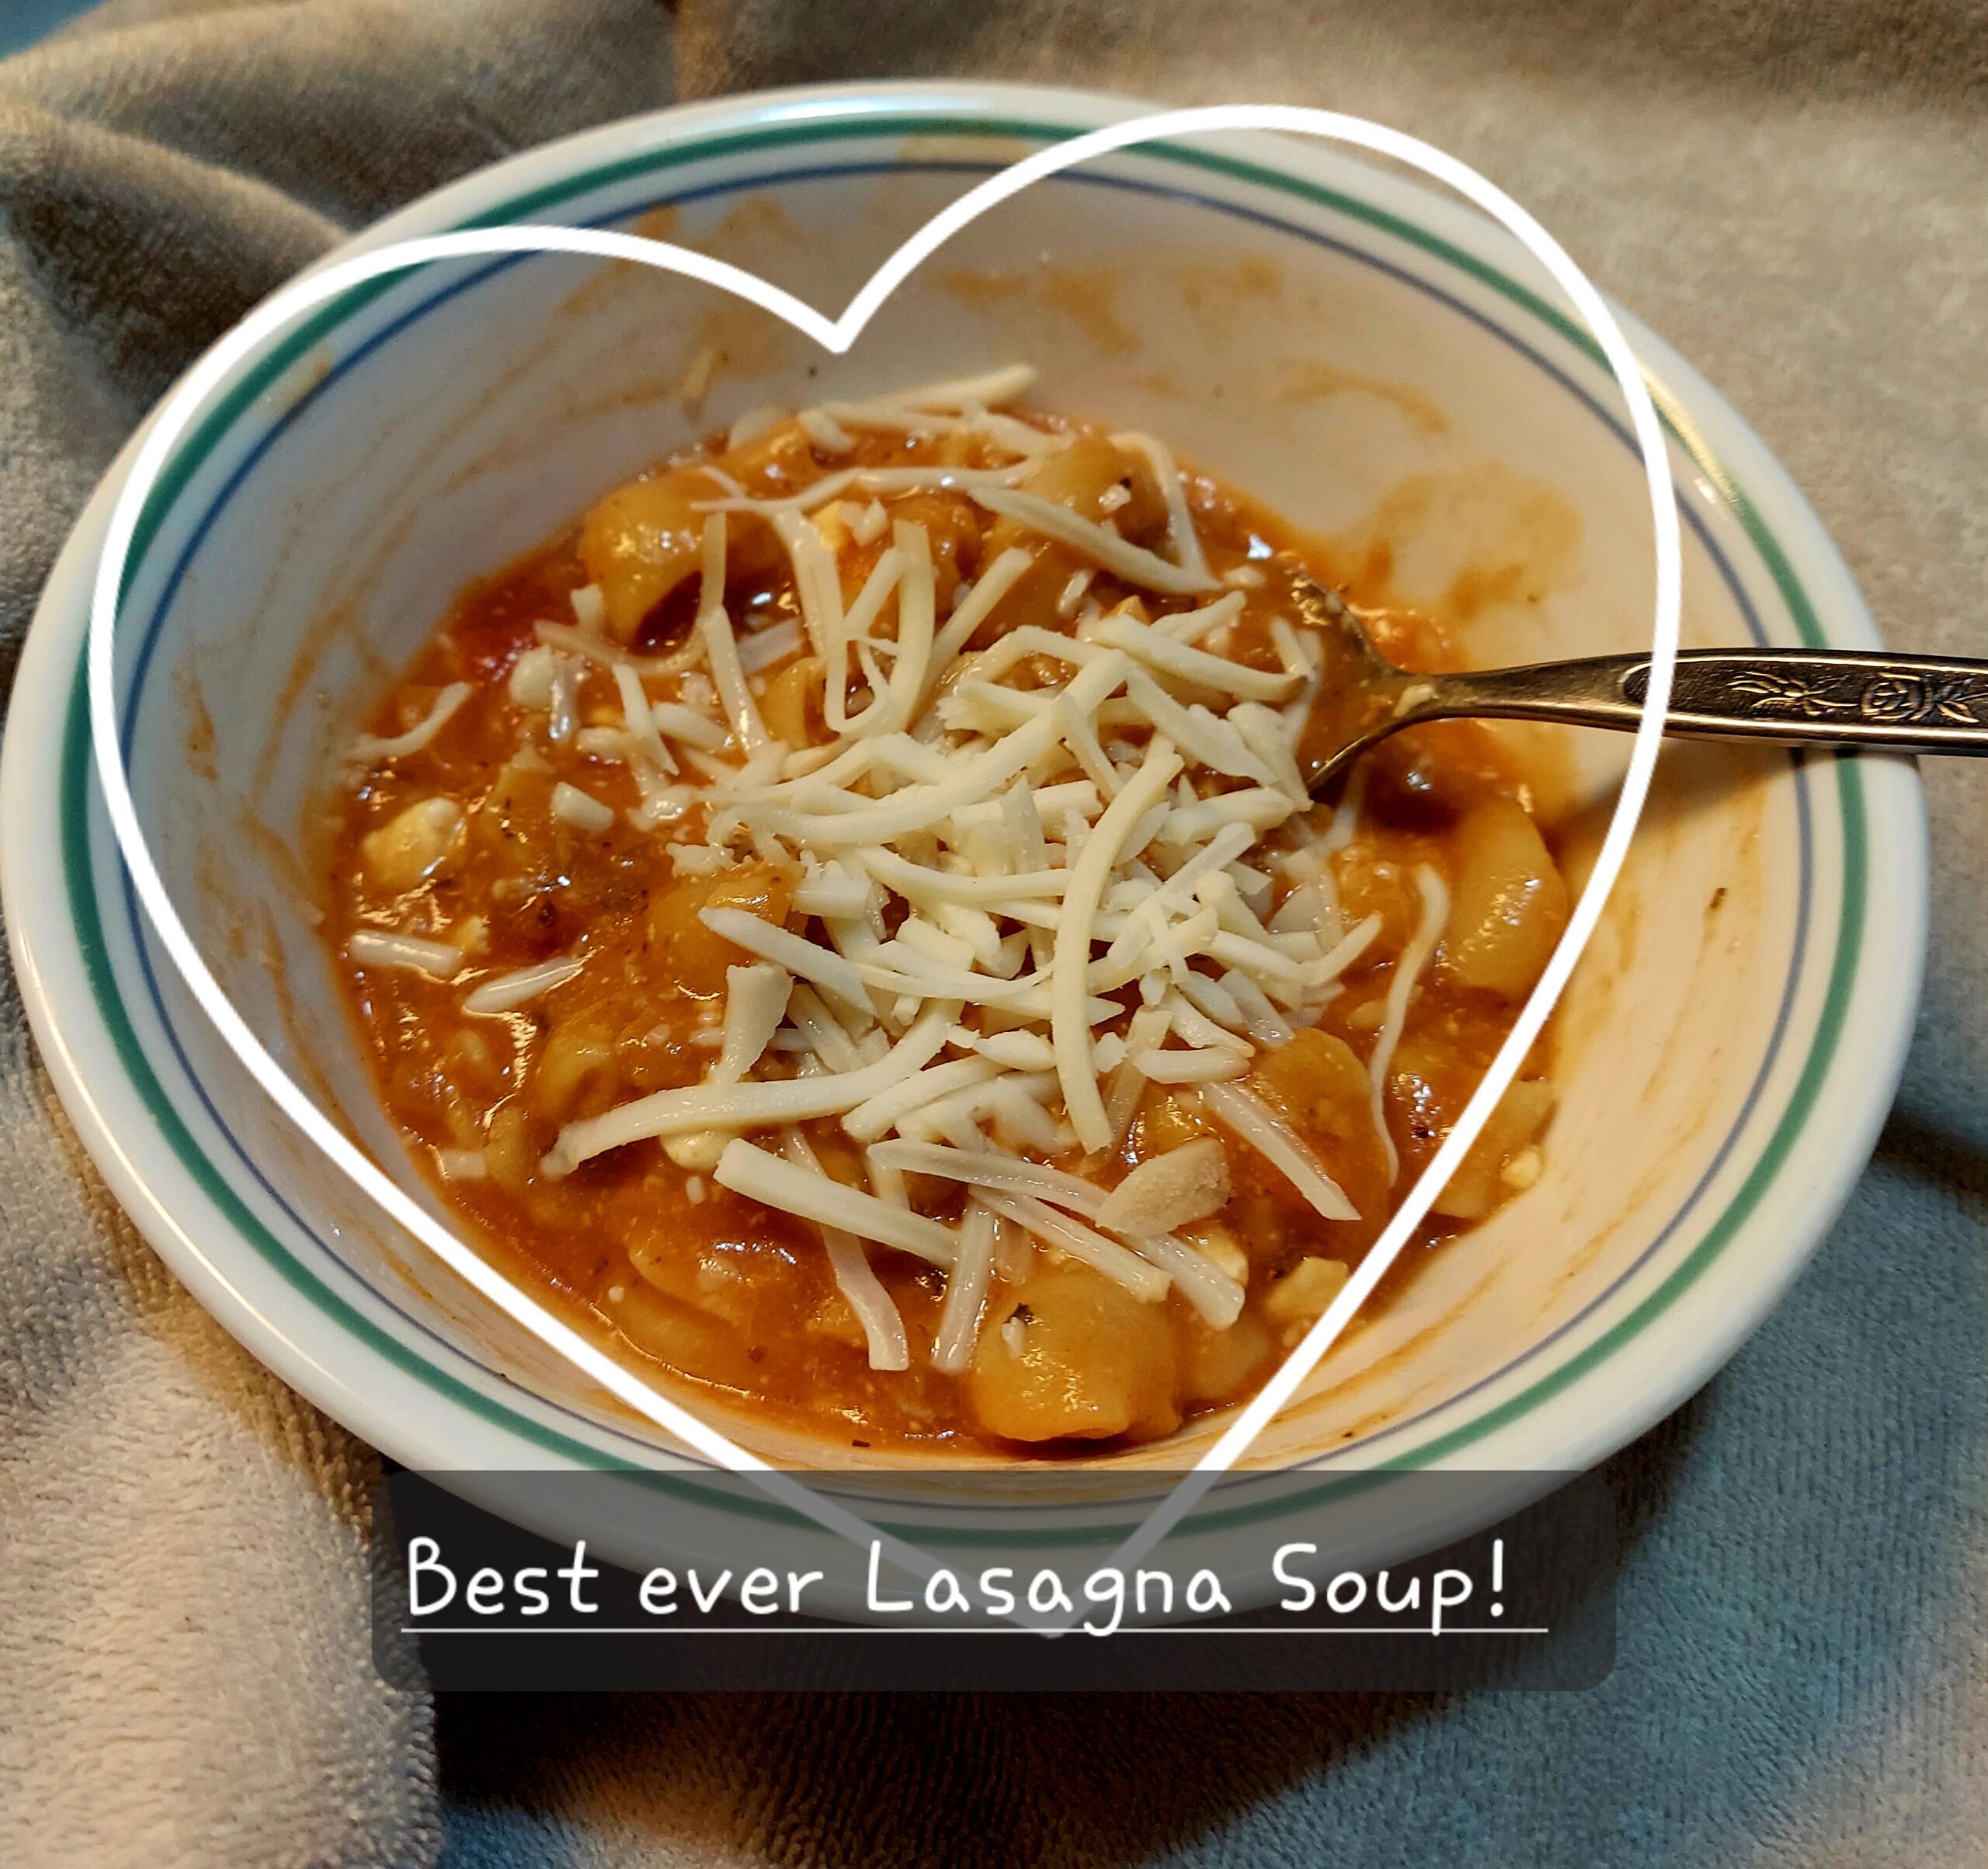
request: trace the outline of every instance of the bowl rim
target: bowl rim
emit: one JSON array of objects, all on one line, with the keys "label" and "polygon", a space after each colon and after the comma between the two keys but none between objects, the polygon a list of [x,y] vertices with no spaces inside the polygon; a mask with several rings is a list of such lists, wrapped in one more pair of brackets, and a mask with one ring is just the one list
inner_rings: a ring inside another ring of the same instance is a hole
[{"label": "bowl rim", "polygon": [[[101,959],[83,954],[65,893],[46,885],[58,870],[77,881],[75,858],[36,808],[74,773],[80,749],[74,676],[97,544],[137,445],[134,436],[92,497],[51,575],[22,657],[0,764],[0,890],[27,1013],[62,1100],[120,1203],[200,1301],[275,1372],[384,1452],[428,1470],[537,1464],[615,1466],[617,1460],[522,1416],[500,1426],[490,1398],[412,1353],[432,1418],[404,1415],[405,1383],[380,1384],[381,1352],[319,1304],[287,1325],[241,1288],[226,1262],[254,1220],[189,1136],[178,1161],[164,1130],[127,1121],[135,1110],[176,1123],[137,1044],[109,1022]],[[1858,1004],[1836,1020],[1834,1056],[1805,1074],[1788,1103],[1799,1119],[1765,1179],[1771,1145],[1753,1164],[1749,1211],[1706,1218],[1685,1281],[1653,1313],[1654,1294],[1607,1335],[1463,1429],[1376,1464],[1586,1467],[1653,1424],[1713,1372],[1760,1322],[1818,1245],[1863,1166],[1903,1065],[1924,950],[1928,888],[1923,796],[1906,762],[1868,759],[1836,762],[1844,812],[1866,826],[1889,886],[1874,890],[1864,869],[1862,914],[1885,921],[1890,968],[1874,971],[1865,929],[1831,981]],[[911,82],[756,93],[669,109],[579,134],[478,171],[380,221],[327,259],[440,225],[516,218],[670,151],[691,162],[834,134],[1062,135],[1146,108],[1126,98],[1027,86]],[[1757,437],[1689,365],[1635,320],[1624,318],[1674,435],[1748,536],[1801,627],[1835,642],[1875,645],[1878,637],[1847,568],[1814,513]],[[1413,184],[1341,158],[1322,166],[1356,171],[1372,214],[1478,273],[1454,207]],[[1649,1329],[1710,1267],[1712,1235],[1747,1232],[1769,1191],[1780,1201],[1778,1248],[1726,1261],[1722,1298],[1677,1313],[1669,1336]],[[1483,1461],[1485,1449],[1518,1445],[1507,1430],[1553,1402],[1561,1428],[1550,1461]],[[1242,138],[1269,179],[1298,182],[1322,164],[1277,139]],[[1830,1140],[1796,1185],[1783,1171],[1825,1110]],[[1690,1317],[1683,1353],[1668,1339]],[[625,1464],[667,1471],[661,1455]],[[1550,306],[1527,307],[1567,328]],[[1596,1385],[1605,1370],[1630,1380]]]}]

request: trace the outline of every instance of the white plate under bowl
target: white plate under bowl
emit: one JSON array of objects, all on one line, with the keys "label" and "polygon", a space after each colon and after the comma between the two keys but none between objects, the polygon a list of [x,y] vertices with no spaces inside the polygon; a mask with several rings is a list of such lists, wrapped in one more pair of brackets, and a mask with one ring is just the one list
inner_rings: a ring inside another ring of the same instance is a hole
[{"label": "white plate under bowl", "polygon": [[[319,954],[287,850],[326,753],[464,582],[533,541],[641,463],[755,405],[1031,360],[1047,405],[1164,433],[1187,455],[1322,531],[1387,542],[1402,587],[1437,601],[1470,574],[1483,601],[1465,641],[1483,662],[1636,647],[1649,632],[1652,555],[1638,462],[1606,370],[1522,252],[1472,211],[1320,145],[1229,137],[1126,154],[1039,185],[976,224],[909,281],[848,359],[830,360],[759,313],[651,271],[547,256],[454,263],[349,293],[245,366],[182,445],[148,506],[127,585],[119,677],[134,789],[165,879],[226,985],[285,1058],[402,1173]],[[1540,1183],[1430,1263],[1402,1298],[1346,1341],[1257,1451],[1277,1467],[1443,1466],[1542,1472],[1586,1468],[1660,1418],[1729,1356],[1801,1269],[1860,1171],[1895,1086],[1917,993],[1927,889],[1922,801],[1906,763],[1694,748],[1669,751],[1646,827],[1565,1010],[1559,1113]],[[91,575],[129,449],[91,502],[52,576],[19,669],[0,778],[0,884],[26,1006],[60,1093],[115,1192],[177,1274],[242,1343],[304,1394],[398,1461],[430,1471],[690,1464],[454,1285],[300,1144],[207,1028],[136,911],[91,776],[81,666]],[[1122,99],[995,85],[910,84],[770,94],[664,112],[516,156],[423,200],[351,244],[522,219],[638,226],[719,252],[833,311],[901,238],[974,179],[1045,141],[1132,113]],[[1803,498],[1743,421],[1680,357],[1624,314],[1668,426],[1686,526],[1686,641],[1872,647],[1879,639],[1846,568]],[[1564,735],[1569,787],[1605,802],[1625,742]],[[680,392],[707,348],[718,366],[694,409]],[[1177,1465],[1203,1442],[1193,1434],[1134,1459]]]}]

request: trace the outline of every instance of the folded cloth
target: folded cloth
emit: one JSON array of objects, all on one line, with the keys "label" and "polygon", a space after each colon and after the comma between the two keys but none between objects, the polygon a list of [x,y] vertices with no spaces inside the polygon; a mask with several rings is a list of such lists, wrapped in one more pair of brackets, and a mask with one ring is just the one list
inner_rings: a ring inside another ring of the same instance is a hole
[{"label": "folded cloth", "polygon": [[[10,978],[0,995],[0,1861],[44,1866],[165,1865],[1171,1863],[1958,1864],[1988,1859],[1988,1636],[1983,1636],[1983,1440],[1988,1437],[1988,1112],[1983,772],[1957,763],[1927,769],[1937,838],[1935,927],[1926,1016],[1878,1161],[1816,1265],[1725,1375],[1611,1468],[1624,1505],[1621,1661],[1607,1686],[1584,1697],[1150,1701],[693,1699],[426,1701],[383,1687],[367,1655],[365,1500],[376,1457],[276,1384],[206,1319],[115,1213],[33,1062]],[[114,447],[177,370],[252,301],[349,225],[510,148],[683,95],[853,75],[958,72],[1102,85],[1173,101],[1300,100],[1375,116],[1455,149],[1536,210],[1584,266],[1707,369],[1803,481],[1899,647],[1986,655],[1988,451],[1979,310],[1988,281],[1988,10],[1977,0],[1697,0],[1625,11],[1596,1],[1242,0],[1194,9],[1151,1],[685,0],[672,12],[637,0],[123,0],[0,71],[0,641],[12,652],[61,536]]]},{"label": "folded cloth", "polygon": [[[381,1681],[371,1660],[365,1532],[378,1457],[287,1391],[215,1327],[139,1240],[82,1159],[31,1053],[11,971],[0,984],[0,1861],[27,1869],[141,1865],[422,1864],[440,1851],[431,1706]],[[417,193],[544,138],[669,101],[673,89],[669,19],[649,0],[350,0],[352,3],[116,9],[0,70],[0,606],[6,676],[43,575],[90,486],[146,408],[189,360],[260,297],[337,238]]]}]

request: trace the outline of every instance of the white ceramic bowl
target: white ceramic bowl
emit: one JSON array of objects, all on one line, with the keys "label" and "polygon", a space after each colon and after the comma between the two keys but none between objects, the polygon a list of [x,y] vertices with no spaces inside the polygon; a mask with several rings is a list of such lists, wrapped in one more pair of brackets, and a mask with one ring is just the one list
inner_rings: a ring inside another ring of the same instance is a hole
[{"label": "white ceramic bowl", "polygon": [[[247,367],[183,444],[145,512],[123,618],[123,721],[137,799],[165,879],[226,985],[294,1071],[416,1186],[376,1109],[309,922],[294,856],[298,817],[337,740],[465,580],[534,541],[633,468],[752,405],[1031,360],[1048,405],[1163,433],[1184,453],[1321,530],[1386,544],[1407,591],[1484,599],[1465,640],[1484,663],[1635,647],[1649,630],[1653,561],[1638,463],[1607,373],[1514,244],[1465,209],[1319,145],[1248,137],[1138,151],[1041,184],[976,224],[906,285],[847,360],[830,360],[759,313],[649,270],[546,256],[454,263],[349,293]],[[1920,794],[1905,763],[1697,748],[1667,752],[1656,801],[1564,1014],[1560,1110],[1540,1183],[1433,1262],[1399,1301],[1345,1343],[1257,1451],[1274,1464],[1584,1468],[1657,1420],[1728,1357],[1794,1277],[1839,1208],[1890,1099],[1910,1024],[1924,930],[1926,865]],[[301,1391],[398,1460],[429,1470],[676,1464],[656,1433],[616,1412],[422,1257],[301,1143],[224,1051],[164,960],[127,890],[90,775],[80,667],[89,580],[127,451],[85,513],[51,581],[19,669],[0,780],[6,915],[30,1012],[61,1093],[116,1192],[168,1262],[230,1330]],[[513,158],[421,201],[352,244],[522,219],[636,226],[718,251],[832,311],[901,238],[973,179],[1048,139],[1131,113],[1121,100],[1001,86],[911,85],[742,97],[619,124]],[[1840,558],[1787,476],[1720,397],[1658,339],[1625,318],[1668,422],[1686,523],[1687,641],[1873,646],[1875,630]],[[1604,805],[1626,743],[1566,735],[1570,790]],[[694,411],[679,392],[707,346],[722,360]]]}]

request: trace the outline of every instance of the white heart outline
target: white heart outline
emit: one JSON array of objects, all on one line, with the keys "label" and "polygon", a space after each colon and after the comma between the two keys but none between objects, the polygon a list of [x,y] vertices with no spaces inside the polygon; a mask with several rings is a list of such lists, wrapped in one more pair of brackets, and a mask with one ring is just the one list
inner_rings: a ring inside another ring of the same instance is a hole
[{"label": "white heart outline", "polygon": [[[305,1096],[236,1013],[180,920],[145,844],[117,742],[113,637],[123,578],[140,514],[172,451],[209,394],[255,347],[313,306],[371,279],[447,259],[558,251],[641,263],[716,287],[772,313],[834,355],[845,354],[894,291],[933,252],[981,214],[1036,181],[1100,155],[1165,138],[1232,130],[1276,130],[1353,144],[1399,161],[1444,182],[1499,221],[1543,265],[1588,325],[1627,403],[1649,493],[1656,552],[1654,628],[1648,688],[1620,792],[1590,877],[1538,983],[1455,1125],[1347,1284],[1261,1391],[1121,1549],[1121,1562],[1149,1549],[1242,1454],[1302,1383],[1402,1250],[1496,1106],[1559,999],[1612,890],[1642,812],[1659,749],[1679,641],[1682,543],[1673,485],[1658,416],[1628,342],[1593,284],[1534,217],[1468,165],[1420,140],[1354,116],[1297,106],[1234,105],[1145,113],[1050,145],[971,188],[902,243],[834,319],[742,269],[673,244],[602,230],[527,224],[419,237],[336,261],[293,282],[254,310],[196,363],[159,409],[112,510],[93,589],[86,651],[92,749],[106,811],[135,891],[175,967],[224,1040],[270,1098],[366,1195],[502,1311],[618,1398],[723,1468],[749,1474],[821,1524],[863,1543],[878,1535],[866,1523],[814,1494],[630,1373],[499,1273],[418,1205]],[[885,1541],[895,1561],[916,1575],[930,1575],[932,1562],[895,1538]],[[794,120],[846,109],[802,106],[783,113]]]}]

